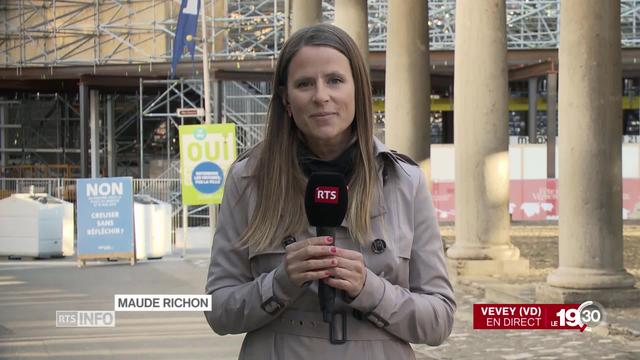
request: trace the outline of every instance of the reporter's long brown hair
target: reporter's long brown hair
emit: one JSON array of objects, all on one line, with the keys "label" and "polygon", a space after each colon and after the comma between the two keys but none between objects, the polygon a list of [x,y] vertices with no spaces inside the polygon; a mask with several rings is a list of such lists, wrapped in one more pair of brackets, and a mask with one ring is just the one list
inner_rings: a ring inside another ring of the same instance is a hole
[{"label": "reporter's long brown hair", "polygon": [[349,185],[349,204],[346,218],[351,237],[362,244],[366,241],[370,228],[370,220],[369,209],[376,193],[377,184],[376,165],[373,151],[373,133],[372,98],[369,74],[362,55],[354,41],[342,30],[329,24],[322,24],[301,29],[292,35],[281,50],[276,66],[273,81],[273,93],[269,104],[267,128],[264,140],[252,150],[252,156],[258,156],[251,178],[255,182],[257,203],[248,227],[240,240],[240,245],[244,247],[250,246],[258,251],[273,247],[279,247],[284,236],[297,233],[303,230],[307,224],[304,206],[304,194],[306,180],[297,162],[297,142],[301,140],[301,135],[294,122],[287,114],[283,100],[283,92],[286,87],[289,64],[296,53],[304,46],[327,46],[340,52],[349,60],[355,86],[355,116],[351,128],[358,140],[359,148],[354,164],[355,169]]}]

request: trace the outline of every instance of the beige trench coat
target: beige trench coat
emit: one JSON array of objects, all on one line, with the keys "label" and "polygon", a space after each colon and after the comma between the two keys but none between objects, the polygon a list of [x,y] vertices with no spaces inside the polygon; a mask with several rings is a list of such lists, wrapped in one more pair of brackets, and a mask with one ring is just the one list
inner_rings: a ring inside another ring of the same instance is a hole
[{"label": "beige trench coat", "polygon": [[[441,344],[451,332],[456,304],[447,274],[442,244],[436,217],[425,179],[420,169],[410,161],[390,152],[381,142],[375,140],[375,149],[384,196],[375,202],[372,209],[372,239],[383,239],[387,248],[381,253],[373,251],[371,242],[362,246],[351,240],[344,221],[335,234],[336,246],[361,251],[368,273],[361,294],[350,302],[345,297],[337,296],[335,307],[337,311],[333,337],[346,340],[345,344],[331,344],[329,340],[329,326],[321,320],[316,282],[300,288],[290,282],[283,263],[284,248],[280,246],[258,252],[251,248],[238,248],[237,242],[246,228],[255,204],[255,188],[249,184],[252,157],[236,162],[228,176],[213,243],[211,261],[205,291],[212,296],[213,311],[204,313],[212,329],[220,335],[247,333],[239,357],[244,359],[415,359],[410,343]],[[302,233],[293,235],[299,241],[315,236],[315,228],[309,227]]]}]

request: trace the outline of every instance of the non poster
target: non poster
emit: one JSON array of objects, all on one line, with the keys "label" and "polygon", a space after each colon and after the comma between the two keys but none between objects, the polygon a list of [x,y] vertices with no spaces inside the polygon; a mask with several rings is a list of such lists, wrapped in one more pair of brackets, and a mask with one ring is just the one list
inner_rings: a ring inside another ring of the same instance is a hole
[{"label": "non poster", "polygon": [[94,257],[98,258],[111,257],[125,257],[133,255],[133,210],[132,177],[115,177],[113,178],[78,179],[77,186],[77,237],[78,255],[82,257]]},{"label": "non poster", "polygon": [[229,168],[236,157],[235,124],[209,124],[207,125],[184,125],[179,127],[182,192],[182,199],[184,205],[220,204],[222,200],[224,182]]}]

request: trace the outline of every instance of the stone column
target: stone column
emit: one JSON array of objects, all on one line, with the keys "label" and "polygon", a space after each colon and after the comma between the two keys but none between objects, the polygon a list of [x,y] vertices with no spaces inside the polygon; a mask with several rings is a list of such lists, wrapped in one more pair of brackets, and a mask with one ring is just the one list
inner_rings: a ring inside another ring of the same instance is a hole
[{"label": "stone column", "polygon": [[528,79],[528,131],[529,143],[533,144],[537,143],[536,129],[537,123],[537,86],[538,80],[536,77]]},{"label": "stone column", "polygon": [[559,58],[559,192],[559,266],[547,279],[547,286],[538,288],[538,298],[542,301],[567,302],[597,301],[606,306],[618,306],[640,302],[640,289],[633,289],[636,279],[623,268],[621,143],[622,127],[621,96],[622,86],[620,30],[620,1],[562,0],[560,14],[561,18]]},{"label": "stone column", "polygon": [[368,43],[368,9],[366,0],[335,0],[335,17],[334,24],[347,32],[355,41],[362,53],[366,62],[368,63],[369,46]]},{"label": "stone column", "polygon": [[322,0],[291,0],[291,34],[304,27],[322,23]]},{"label": "stone column", "polygon": [[385,85],[385,143],[391,148],[408,155],[418,162],[429,159],[430,139],[430,89],[428,29],[427,25],[428,15],[427,2],[422,0],[389,1]]},{"label": "stone column", "polygon": [[506,23],[505,0],[457,0],[456,5],[456,28],[454,94],[455,194],[456,214],[455,230],[456,242],[447,252],[452,268],[459,275],[521,274],[528,272],[528,260],[520,258],[519,250],[511,244],[509,234],[510,221],[509,212],[508,115],[508,75],[506,57]]}]

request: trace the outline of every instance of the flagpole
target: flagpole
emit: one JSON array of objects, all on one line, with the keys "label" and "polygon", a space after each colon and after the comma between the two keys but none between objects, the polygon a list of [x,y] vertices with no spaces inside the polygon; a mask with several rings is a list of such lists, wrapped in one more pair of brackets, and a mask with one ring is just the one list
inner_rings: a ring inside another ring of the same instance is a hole
[{"label": "flagpole", "polygon": [[[206,22],[206,13],[205,0],[200,0],[201,25],[202,39],[202,45],[203,53],[202,57],[203,65],[203,78],[204,98],[205,124],[211,124],[210,88],[209,65],[209,59]],[[212,239],[216,222],[216,208],[214,204],[209,204],[209,219]]]},{"label": "flagpole", "polygon": [[211,122],[210,92],[209,65],[208,43],[207,39],[205,7],[205,0],[200,0],[201,10],[200,8],[202,27],[201,25],[202,35],[202,45],[203,53],[202,57],[203,65],[203,83],[205,102],[204,101],[205,113],[205,124],[210,124]]}]

